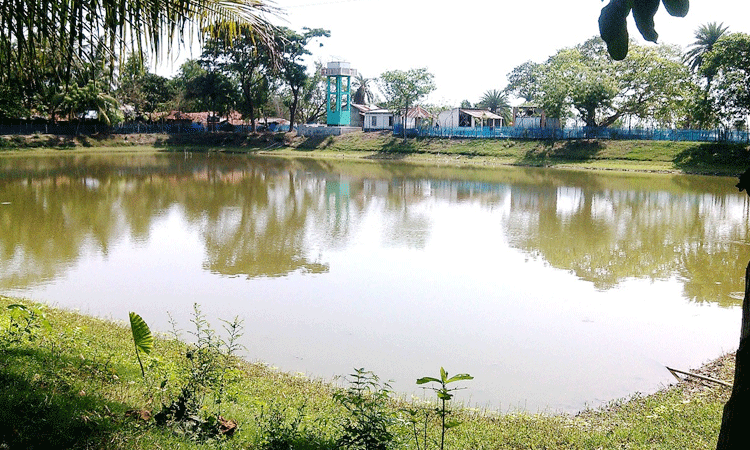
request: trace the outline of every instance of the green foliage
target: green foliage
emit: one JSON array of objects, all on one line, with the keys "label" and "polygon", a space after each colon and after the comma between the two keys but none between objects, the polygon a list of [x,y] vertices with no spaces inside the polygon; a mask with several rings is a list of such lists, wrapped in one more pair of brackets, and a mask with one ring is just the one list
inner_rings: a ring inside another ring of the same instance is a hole
[{"label": "green foliage", "polygon": [[381,383],[378,377],[372,372],[354,368],[355,372],[350,374],[349,387],[334,394],[334,400],[344,407],[349,412],[343,423],[343,435],[337,440],[340,447],[359,450],[387,450],[395,447],[396,438],[391,429],[396,421],[394,410],[390,407],[389,402],[391,392],[389,383]]},{"label": "green foliage", "polygon": [[131,328],[131,332],[133,339],[137,358],[141,369],[142,375],[145,379],[145,371],[140,356],[140,352],[147,354],[149,354],[153,348],[154,339],[149,328],[143,319],[137,314],[133,312],[129,312],[129,317]]},{"label": "green foliage", "polygon": [[[606,42],[609,55],[616,60],[624,60],[628,53],[629,39],[626,21],[632,10],[638,30],[646,40],[656,42],[658,37],[654,27],[654,16],[659,8],[659,0],[610,0],[608,4],[603,7],[599,19],[599,26],[602,39]],[[683,17],[687,14],[689,7],[689,0],[662,0],[667,11],[671,16]]]},{"label": "green foliage", "polygon": [[241,93],[235,106],[243,115],[251,120],[251,124],[255,127],[255,120],[258,113],[269,98],[278,74],[279,62],[276,53],[277,49],[274,41],[258,39],[253,30],[245,29],[233,38],[228,33],[222,33],[205,41],[201,58],[201,65],[208,68],[218,70],[225,74],[237,84]]},{"label": "green foliage", "polygon": [[716,110],[728,128],[738,119],[744,119],[750,112],[750,50],[750,35],[743,33],[731,33],[725,35],[716,42],[712,50],[705,54],[701,72],[705,76],[712,76],[713,82],[709,88],[709,95],[715,111]]},{"label": "green foliage", "polygon": [[[526,63],[516,68],[508,77],[513,80],[506,90],[518,94],[532,95],[536,103],[544,109],[548,117],[567,118],[572,107],[585,125],[593,127],[609,126],[624,117],[633,117],[648,121],[656,121],[660,126],[669,127],[683,121],[687,113],[687,109],[696,89],[686,68],[682,63],[682,57],[677,48],[664,45],[648,47],[633,45],[629,57],[622,61],[613,61],[608,55],[603,40],[593,38],[575,47],[560,50],[543,64]],[[529,78],[521,80],[522,74],[528,74]]]},{"label": "green foliage", "polygon": [[99,120],[105,124],[110,125],[117,122],[118,103],[116,99],[103,91],[97,81],[92,80],[80,87],[74,84],[68,87],[66,91],[57,94],[54,99],[55,107],[67,112],[69,118],[79,117],[84,115],[87,111],[92,110],[97,112]]},{"label": "green foliage", "polygon": [[260,450],[319,450],[339,448],[334,443],[327,440],[323,435],[304,423],[305,415],[305,404],[295,407],[285,407],[275,401],[271,401],[270,403],[263,405],[260,412],[256,418],[261,434],[259,445]]},{"label": "green foliage", "polygon": [[[462,423],[457,420],[450,420],[449,416],[452,412],[446,408],[446,402],[453,398],[453,392],[463,388],[448,388],[448,384],[460,381],[472,380],[473,376],[466,374],[458,374],[449,378],[447,373],[443,367],[440,368],[440,378],[428,377],[419,378],[416,382],[419,385],[430,383],[437,383],[441,387],[428,387],[435,392],[440,406],[434,410],[441,420],[441,433],[439,447],[440,450],[444,450],[445,434],[447,430],[458,426]],[[414,432],[417,448],[419,445],[416,428],[414,428]],[[426,440],[422,446],[426,449]],[[410,416],[414,419],[414,413]]]},{"label": "green foliage", "polygon": [[[183,364],[180,368],[182,384],[178,398],[167,405],[162,405],[161,411],[154,416],[157,424],[168,426],[177,432],[198,441],[220,438],[225,434],[224,428],[227,422],[221,415],[221,410],[226,394],[231,364],[235,354],[242,346],[237,342],[242,335],[242,322],[237,318],[230,322],[224,321],[226,330],[229,336],[227,340],[221,339],[212,328],[198,305],[194,304],[192,322],[195,328],[190,333],[196,341],[188,346]],[[213,393],[213,403],[218,406],[215,412],[204,409],[206,397]]]},{"label": "green foliage", "polygon": [[11,304],[6,307],[10,314],[10,321],[8,327],[1,336],[0,340],[4,341],[5,345],[14,344],[20,344],[33,341],[37,339],[41,333],[49,331],[50,325],[44,312],[40,309],[19,304]]},{"label": "green foliage", "polygon": [[512,121],[510,104],[508,100],[506,92],[497,90],[489,90],[484,93],[477,106],[481,108],[485,108],[503,117],[506,127]]},{"label": "green foliage", "polygon": [[380,88],[386,99],[386,106],[393,111],[401,114],[403,122],[404,139],[406,136],[406,121],[409,108],[415,103],[430,93],[435,89],[434,76],[425,68],[419,68],[406,71],[396,70],[388,71],[381,74],[379,81]]},{"label": "green foliage", "polygon": [[306,72],[306,68],[301,58],[312,53],[306,47],[316,39],[324,37],[330,37],[330,31],[322,28],[304,28],[302,34],[280,26],[276,44],[280,54],[280,66],[279,75],[287,90],[285,97],[285,103],[289,110],[289,117],[290,121],[289,130],[292,130],[297,120],[298,105],[304,89],[308,84],[309,77]]},{"label": "green foliage", "polygon": [[690,48],[685,54],[685,59],[692,71],[696,71],[700,69],[703,64],[703,59],[706,54],[711,51],[716,43],[727,31],[728,27],[723,26],[723,23],[719,24],[715,22],[702,25],[695,31],[695,41],[688,47]]},{"label": "green foliage", "polygon": [[185,87],[185,99],[197,101],[198,108],[202,110],[214,113],[220,117],[225,115],[232,109],[236,102],[238,97],[238,93],[235,84],[224,73],[217,71],[209,71],[196,76],[189,80]]},{"label": "green foliage", "polygon": [[[117,54],[122,54],[126,48],[135,48],[141,55],[146,45],[156,54],[162,56],[162,49],[168,49],[185,38],[192,39],[194,29],[235,34],[243,27],[252,28],[256,36],[268,38],[271,27],[265,17],[265,13],[272,13],[277,10],[261,1],[229,0],[224,1],[198,0],[188,2],[151,0],[135,2],[128,0],[99,1],[61,0],[62,1],[3,2],[0,18],[0,77],[0,84],[5,84],[12,73],[29,73],[32,81],[53,66],[58,87],[69,85],[75,72],[72,68],[79,66],[98,47],[106,47],[110,68]],[[115,73],[111,70],[103,75],[111,79]],[[43,85],[43,80],[37,80],[38,86]]]}]

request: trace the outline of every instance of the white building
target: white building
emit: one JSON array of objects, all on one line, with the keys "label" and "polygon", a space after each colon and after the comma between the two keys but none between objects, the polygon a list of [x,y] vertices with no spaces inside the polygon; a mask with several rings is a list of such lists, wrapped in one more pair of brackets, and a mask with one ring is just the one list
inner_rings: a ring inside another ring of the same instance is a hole
[{"label": "white building", "polygon": [[455,109],[439,112],[437,120],[437,125],[444,128],[465,127],[475,128],[482,127],[500,127],[504,126],[504,121],[502,117],[486,109],[454,108]]},{"label": "white building", "polygon": [[389,130],[393,129],[394,121],[394,116],[389,110],[377,108],[369,110],[363,114],[363,130],[366,131]]}]

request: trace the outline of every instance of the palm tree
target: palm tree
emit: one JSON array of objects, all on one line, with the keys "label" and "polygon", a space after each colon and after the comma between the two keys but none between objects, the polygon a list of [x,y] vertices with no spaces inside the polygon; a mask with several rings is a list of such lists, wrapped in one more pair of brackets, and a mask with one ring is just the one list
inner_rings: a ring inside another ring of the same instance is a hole
[{"label": "palm tree", "polygon": [[685,61],[693,71],[697,71],[702,65],[704,55],[711,51],[716,42],[724,35],[728,28],[722,25],[723,23],[710,22],[699,27],[694,33],[695,39],[694,43],[689,46],[691,48],[685,54]]},{"label": "palm tree", "polygon": [[485,92],[477,105],[477,106],[488,109],[493,113],[497,114],[503,117],[504,122],[507,124],[511,122],[511,108],[507,98],[507,94],[505,92],[494,89]]},{"label": "palm tree", "polygon": [[358,104],[369,104],[374,102],[375,96],[369,85],[368,84],[374,79],[368,78],[364,78],[361,74],[357,74],[353,84],[353,86],[357,86],[354,94],[352,100],[353,103]]},{"label": "palm tree", "polygon": [[56,77],[64,87],[71,81],[71,72],[86,49],[97,48],[103,41],[112,63],[132,43],[140,54],[146,48],[156,55],[162,55],[183,38],[193,36],[193,30],[204,30],[213,34],[223,31],[238,34],[241,29],[251,28],[259,39],[270,40],[272,27],[263,16],[267,13],[275,14],[278,10],[261,0],[111,0],[104,2],[97,0],[40,0],[36,1],[0,1],[0,83],[4,83],[20,73],[29,74],[31,81],[53,64]]}]

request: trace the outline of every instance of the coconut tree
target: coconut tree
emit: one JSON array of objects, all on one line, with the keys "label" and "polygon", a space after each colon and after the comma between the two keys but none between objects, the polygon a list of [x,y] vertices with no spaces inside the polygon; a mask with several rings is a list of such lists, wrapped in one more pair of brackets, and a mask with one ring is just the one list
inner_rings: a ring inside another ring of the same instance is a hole
[{"label": "coconut tree", "polygon": [[488,109],[493,113],[497,114],[503,117],[505,124],[510,123],[511,119],[511,108],[507,98],[507,94],[502,91],[494,89],[495,90],[489,90],[484,93],[477,106]]},{"label": "coconut tree", "polygon": [[66,87],[70,84],[75,66],[84,67],[88,49],[97,48],[104,42],[110,61],[109,77],[114,78],[114,62],[130,47],[141,53],[148,49],[158,56],[163,56],[176,44],[195,35],[194,30],[205,30],[210,34],[224,30],[238,34],[240,29],[250,27],[259,39],[268,39],[273,30],[263,15],[277,11],[263,0],[39,0],[35,1],[0,1],[0,83],[4,83],[18,73],[28,73],[30,82],[41,78],[37,75],[52,68],[58,85]]},{"label": "coconut tree", "polygon": [[364,104],[373,103],[375,99],[374,93],[368,84],[374,79],[370,78],[364,78],[361,74],[357,74],[354,81],[353,85],[356,86],[356,89],[352,99],[353,103],[358,104]]},{"label": "coconut tree", "polygon": [[685,53],[685,61],[693,71],[697,71],[702,66],[704,57],[707,53],[711,51],[718,40],[724,35],[728,28],[721,23],[711,22],[699,27],[694,33],[695,41],[689,46],[690,50]]}]

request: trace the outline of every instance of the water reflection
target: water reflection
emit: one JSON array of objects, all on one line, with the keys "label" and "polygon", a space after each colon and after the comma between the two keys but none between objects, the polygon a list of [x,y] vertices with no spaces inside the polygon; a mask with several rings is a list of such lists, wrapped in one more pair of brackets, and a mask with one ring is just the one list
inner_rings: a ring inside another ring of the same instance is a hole
[{"label": "water reflection", "polygon": [[675,275],[683,280],[685,296],[694,301],[716,302],[724,306],[737,304],[737,291],[742,288],[743,264],[746,257],[748,209],[748,199],[732,191],[730,181],[693,177],[664,177],[676,181],[665,189],[652,189],[639,183],[638,177],[633,177],[631,186],[621,189],[601,186],[595,181],[586,183],[593,175],[581,173],[579,179],[513,186],[511,213],[507,223],[511,244],[547,261],[555,267],[567,269],[601,289],[611,289],[627,278],[667,279]]},{"label": "water reflection", "polygon": [[0,290],[121,318],[134,308],[158,328],[166,311],[189,311],[193,302],[210,303],[211,312],[224,319],[238,314],[247,319],[250,356],[320,376],[347,373],[353,365],[374,370],[406,392],[415,380],[441,366],[475,375],[471,398],[480,403],[572,410],[637,391],[647,392],[670,380],[662,364],[688,368],[735,346],[739,329],[737,306],[740,302],[747,252],[748,197],[735,192],[732,179],[662,175],[604,174],[533,169],[462,169],[313,160],[164,154],[35,158],[0,156]]}]

